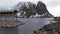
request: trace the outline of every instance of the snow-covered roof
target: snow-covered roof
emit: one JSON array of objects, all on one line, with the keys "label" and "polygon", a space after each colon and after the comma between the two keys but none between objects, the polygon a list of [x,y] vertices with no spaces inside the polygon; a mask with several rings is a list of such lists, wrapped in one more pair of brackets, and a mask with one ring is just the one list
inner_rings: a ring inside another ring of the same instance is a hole
[{"label": "snow-covered roof", "polygon": [[0,10],[0,12],[14,12],[14,10]]}]

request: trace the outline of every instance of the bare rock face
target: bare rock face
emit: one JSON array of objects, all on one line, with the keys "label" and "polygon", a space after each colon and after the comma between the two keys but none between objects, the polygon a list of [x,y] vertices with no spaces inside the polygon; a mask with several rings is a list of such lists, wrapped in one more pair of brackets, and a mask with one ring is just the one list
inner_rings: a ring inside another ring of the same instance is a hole
[{"label": "bare rock face", "polygon": [[45,4],[43,2],[39,1],[37,4],[36,9],[37,13],[41,15],[44,13],[48,12],[48,11]]},{"label": "bare rock face", "polygon": [[40,0],[37,4],[36,8],[36,12],[40,15],[43,15],[43,17],[52,17],[52,16],[48,11],[45,4],[42,2]]}]

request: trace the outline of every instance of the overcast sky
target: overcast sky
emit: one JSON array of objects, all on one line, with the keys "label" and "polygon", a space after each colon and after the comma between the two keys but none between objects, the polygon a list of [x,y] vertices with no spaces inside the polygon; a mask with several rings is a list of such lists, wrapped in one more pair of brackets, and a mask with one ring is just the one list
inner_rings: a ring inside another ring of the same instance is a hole
[{"label": "overcast sky", "polygon": [[49,12],[55,16],[60,16],[60,0],[0,0],[0,9],[6,9],[10,8],[19,2],[23,2],[21,1],[25,2],[29,2],[28,1],[35,3],[36,5],[38,1],[41,1],[45,3]]}]

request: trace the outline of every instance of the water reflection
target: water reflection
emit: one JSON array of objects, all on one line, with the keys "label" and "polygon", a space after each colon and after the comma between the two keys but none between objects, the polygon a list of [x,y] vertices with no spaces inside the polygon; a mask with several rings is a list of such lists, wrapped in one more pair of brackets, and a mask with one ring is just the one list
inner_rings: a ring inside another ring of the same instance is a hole
[{"label": "water reflection", "polygon": [[18,27],[14,27],[12,28],[6,28],[0,29],[0,34],[18,34],[19,30]]}]

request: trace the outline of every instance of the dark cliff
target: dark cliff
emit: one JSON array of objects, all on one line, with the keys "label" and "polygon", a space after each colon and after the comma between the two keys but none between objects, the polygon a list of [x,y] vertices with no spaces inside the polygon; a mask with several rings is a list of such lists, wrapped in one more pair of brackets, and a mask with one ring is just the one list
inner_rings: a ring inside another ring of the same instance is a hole
[{"label": "dark cliff", "polygon": [[46,5],[42,2],[40,1],[38,1],[36,8],[36,12],[40,15],[44,15],[41,17],[52,17],[54,15],[51,15],[47,9]]}]

